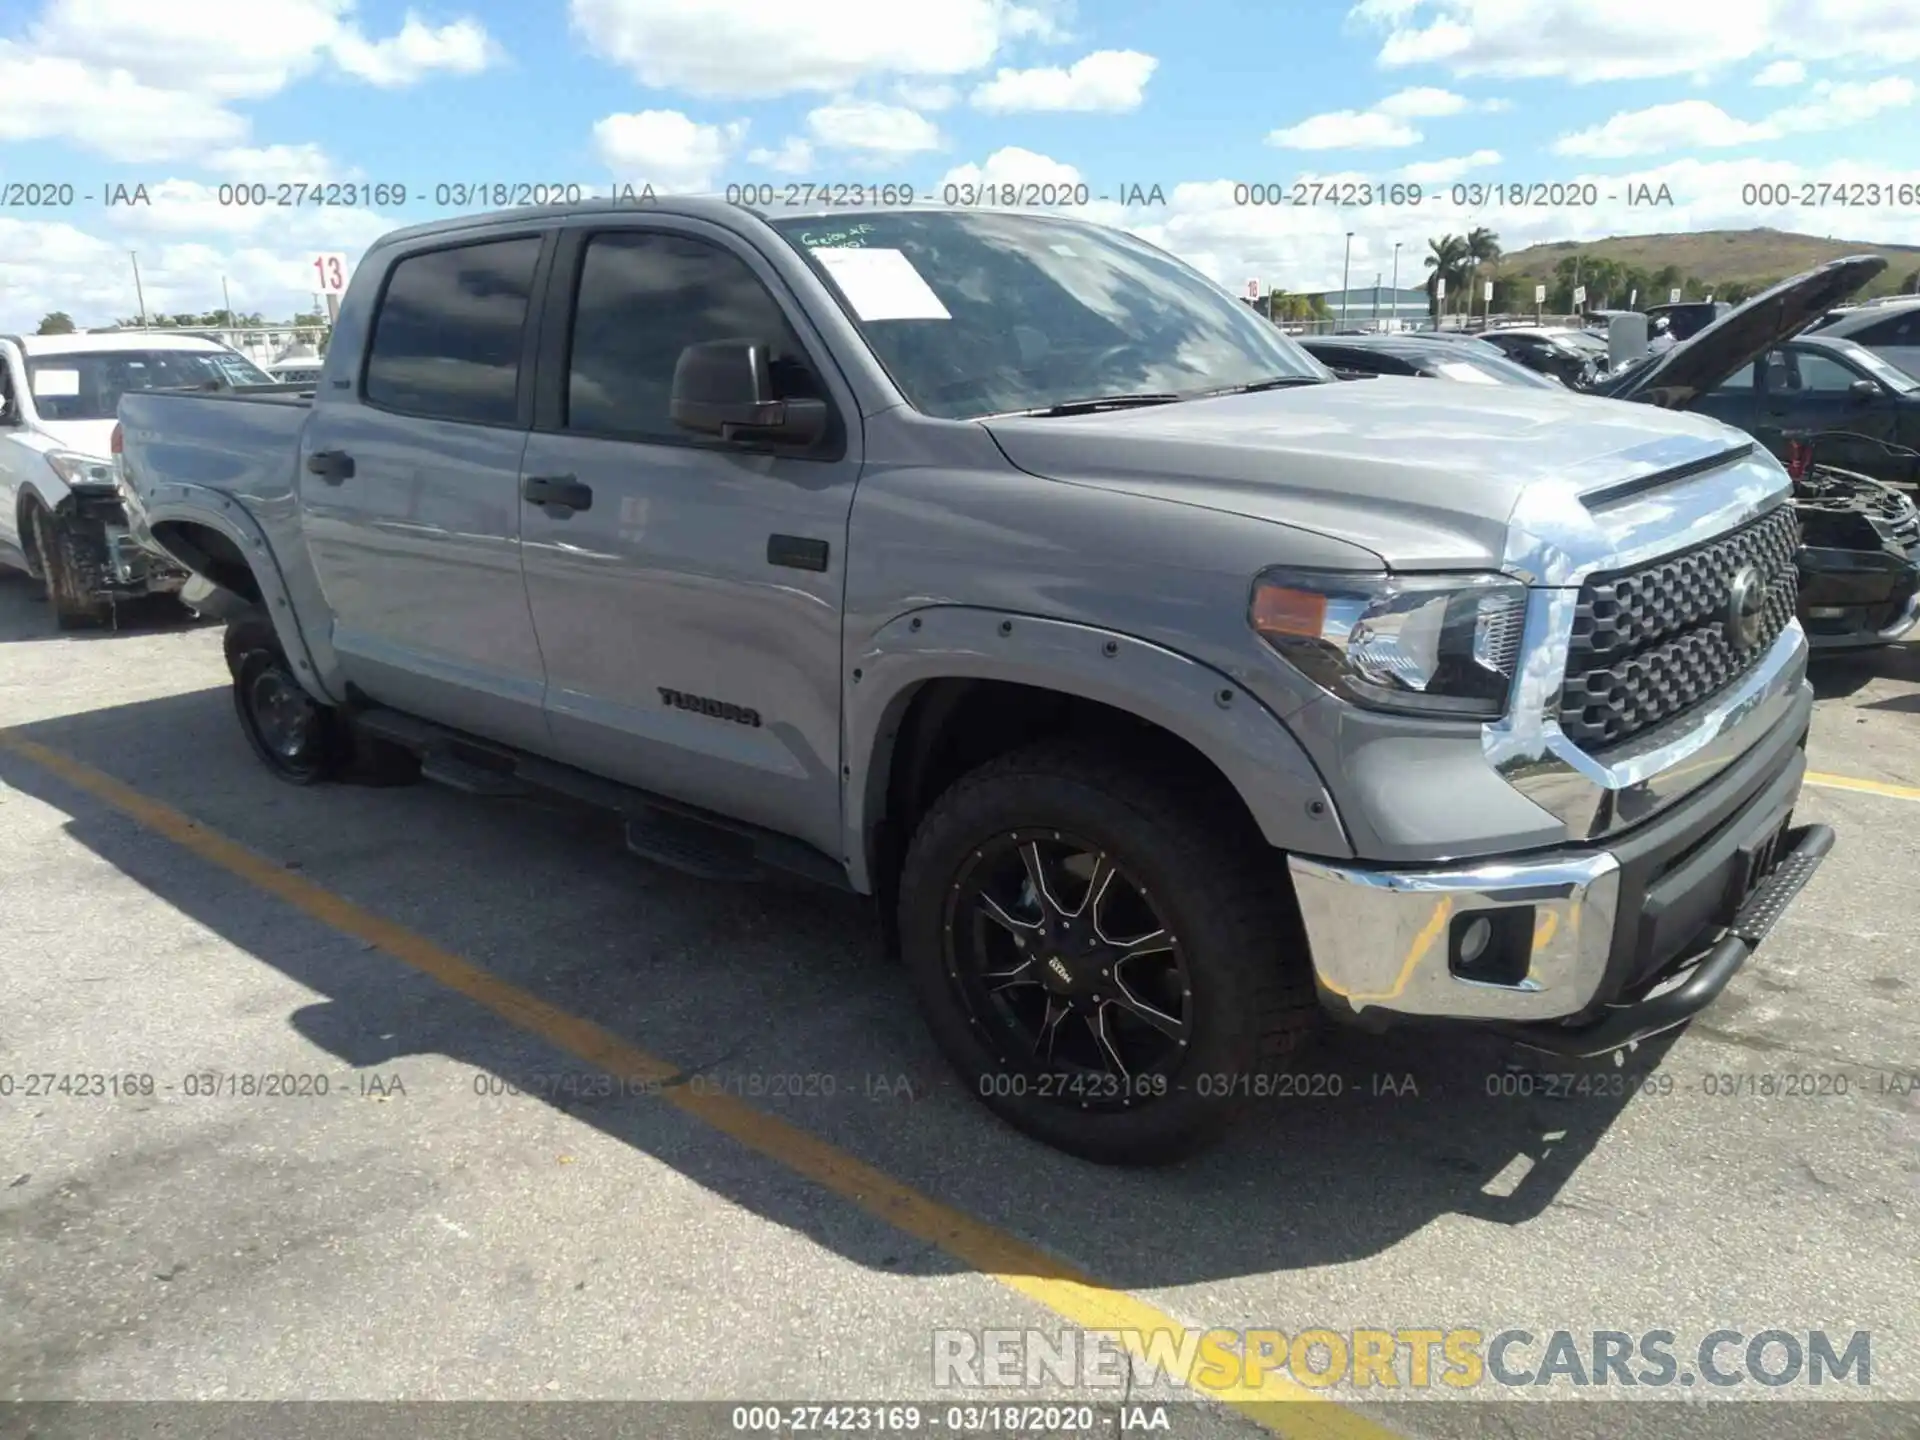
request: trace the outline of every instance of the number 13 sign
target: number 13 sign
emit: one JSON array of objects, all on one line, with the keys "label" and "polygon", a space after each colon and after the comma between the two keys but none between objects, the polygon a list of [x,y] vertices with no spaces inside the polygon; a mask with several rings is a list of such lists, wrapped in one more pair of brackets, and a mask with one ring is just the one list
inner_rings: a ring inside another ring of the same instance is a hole
[{"label": "number 13 sign", "polygon": [[313,257],[311,266],[317,277],[319,294],[344,294],[348,274],[345,255],[340,253],[322,253]]}]

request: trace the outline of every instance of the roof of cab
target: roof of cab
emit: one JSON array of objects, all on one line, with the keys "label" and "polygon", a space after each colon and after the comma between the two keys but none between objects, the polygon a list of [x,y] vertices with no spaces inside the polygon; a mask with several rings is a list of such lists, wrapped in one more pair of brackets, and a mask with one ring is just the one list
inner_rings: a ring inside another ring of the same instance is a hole
[{"label": "roof of cab", "polygon": [[996,213],[1018,214],[1085,227],[1092,223],[1069,216],[924,203],[880,207],[851,205],[833,206],[779,207],[773,212],[711,196],[658,195],[652,198],[604,198],[467,213],[399,229],[379,237],[369,251],[422,239],[586,216],[623,217],[646,213],[672,215],[722,222],[745,213],[763,222],[901,213]]},{"label": "roof of cab", "polygon": [[33,356],[137,350],[198,350],[227,351],[230,347],[207,336],[152,331],[126,330],[105,332],[18,336],[17,341],[25,355]]}]

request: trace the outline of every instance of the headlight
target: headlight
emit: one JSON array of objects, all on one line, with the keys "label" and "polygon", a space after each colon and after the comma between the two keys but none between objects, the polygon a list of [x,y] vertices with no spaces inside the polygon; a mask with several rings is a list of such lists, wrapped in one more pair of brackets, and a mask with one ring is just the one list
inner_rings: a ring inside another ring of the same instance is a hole
[{"label": "headlight", "polygon": [[110,458],[95,457],[68,451],[47,452],[46,459],[57,475],[68,485],[79,487],[95,487],[114,488],[116,477],[114,463]]},{"label": "headlight", "polygon": [[1527,587],[1514,579],[1495,574],[1359,575],[1343,572],[1276,569],[1262,573],[1254,584],[1250,623],[1274,649],[1315,683],[1352,703],[1384,711],[1489,719],[1504,714],[1516,666],[1526,609]]}]

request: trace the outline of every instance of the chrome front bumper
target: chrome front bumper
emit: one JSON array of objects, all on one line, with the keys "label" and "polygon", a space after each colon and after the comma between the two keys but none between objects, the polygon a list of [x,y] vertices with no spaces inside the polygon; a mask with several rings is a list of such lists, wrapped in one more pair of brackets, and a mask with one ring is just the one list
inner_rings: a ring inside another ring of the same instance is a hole
[{"label": "chrome front bumper", "polygon": [[[1320,986],[1357,1014],[1373,1006],[1402,1015],[1512,1021],[1550,1019],[1576,1014],[1592,1003],[1606,970],[1614,939],[1621,869],[1611,852],[1576,857],[1405,871],[1360,868],[1293,856],[1288,859]],[[1475,982],[1453,974],[1448,963],[1449,925],[1455,912],[1533,906],[1536,924],[1527,978],[1514,985]]]}]

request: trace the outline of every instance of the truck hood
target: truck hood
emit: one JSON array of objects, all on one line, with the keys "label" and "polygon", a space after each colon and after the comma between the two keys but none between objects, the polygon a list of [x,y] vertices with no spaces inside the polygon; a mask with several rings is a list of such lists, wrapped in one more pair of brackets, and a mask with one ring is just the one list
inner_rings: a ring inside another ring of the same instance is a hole
[{"label": "truck hood", "polygon": [[1378,377],[1363,384],[1332,382],[1280,390],[1065,417],[1014,416],[982,421],[1013,465],[1037,476],[1199,506],[1309,530],[1371,551],[1392,569],[1496,568],[1503,558],[1510,519],[1525,490],[1548,480],[1584,494],[1749,447],[1749,437],[1706,417],[1662,413],[1547,389],[1442,385],[1425,378]]},{"label": "truck hood", "polygon": [[110,418],[105,420],[37,422],[36,430],[52,441],[52,448],[74,451],[94,458],[105,459],[109,457],[111,437],[116,421]]},{"label": "truck hood", "polygon": [[1684,408],[1731,377],[1773,347],[1807,330],[1835,305],[1857,291],[1888,267],[1884,257],[1864,255],[1834,260],[1778,284],[1732,310],[1690,338],[1657,357],[1622,372],[1616,381],[1599,385],[1588,393],[1615,399],[1634,400],[1670,408]]}]

